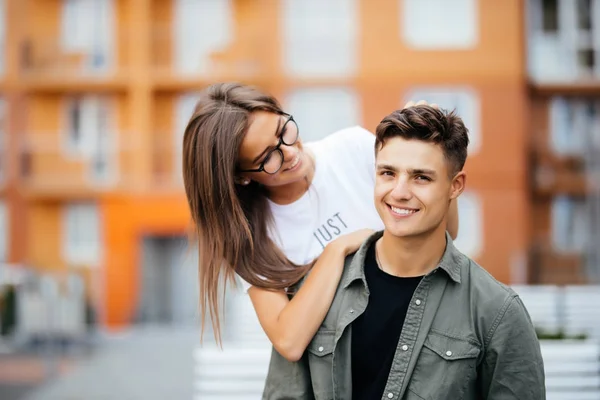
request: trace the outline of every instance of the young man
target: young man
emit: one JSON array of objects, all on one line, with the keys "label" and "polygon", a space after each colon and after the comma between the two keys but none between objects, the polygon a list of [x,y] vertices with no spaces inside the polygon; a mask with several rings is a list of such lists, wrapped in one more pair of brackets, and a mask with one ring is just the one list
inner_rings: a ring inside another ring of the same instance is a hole
[{"label": "young man", "polygon": [[544,371],[538,340],[526,309],[514,291],[497,281],[482,268],[455,248],[444,228],[450,202],[461,194],[465,187],[466,175],[462,170],[467,156],[468,134],[462,120],[453,113],[447,113],[426,104],[393,112],[378,125],[376,133],[376,169],[375,204],[386,228],[366,241],[356,254],[349,257],[332,306],[302,361],[290,364],[274,352],[264,395],[266,399],[476,399],[545,399]]}]

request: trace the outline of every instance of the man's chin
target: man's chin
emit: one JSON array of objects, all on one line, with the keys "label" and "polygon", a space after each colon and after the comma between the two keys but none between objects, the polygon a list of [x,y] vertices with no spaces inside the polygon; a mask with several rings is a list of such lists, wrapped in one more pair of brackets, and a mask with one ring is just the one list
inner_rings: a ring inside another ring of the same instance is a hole
[{"label": "man's chin", "polygon": [[397,227],[390,227],[386,226],[385,228],[385,232],[390,235],[396,238],[403,239],[414,237],[419,235],[420,232],[416,231],[413,229],[400,229]]}]

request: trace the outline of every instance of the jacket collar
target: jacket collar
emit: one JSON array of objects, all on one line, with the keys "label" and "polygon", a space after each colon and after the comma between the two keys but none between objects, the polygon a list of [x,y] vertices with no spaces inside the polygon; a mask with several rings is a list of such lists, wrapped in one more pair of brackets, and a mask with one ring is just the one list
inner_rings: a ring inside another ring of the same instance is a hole
[{"label": "jacket collar", "polygon": [[[356,253],[350,256],[352,259],[347,269],[348,270],[342,283],[343,287],[346,288],[352,283],[357,280],[361,280],[365,286],[367,286],[364,271],[365,258],[368,250],[372,244],[382,237],[384,231],[379,231],[370,236],[360,247]],[[468,262],[468,258],[463,254],[454,246],[453,241],[447,231],[446,233],[446,249],[438,265],[434,270],[440,269],[446,272],[449,277],[456,283],[461,283],[461,267]]]}]

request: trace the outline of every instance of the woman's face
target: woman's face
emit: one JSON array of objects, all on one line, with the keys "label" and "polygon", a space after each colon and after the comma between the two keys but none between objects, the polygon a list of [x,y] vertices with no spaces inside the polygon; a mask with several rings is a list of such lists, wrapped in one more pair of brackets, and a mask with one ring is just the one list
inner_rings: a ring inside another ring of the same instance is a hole
[{"label": "woman's face", "polygon": [[[280,115],[265,111],[257,111],[251,114],[250,125],[239,150],[238,159],[239,178],[242,183],[252,180],[268,187],[273,187],[287,185],[304,179],[309,173],[312,166],[308,159],[298,135],[298,128],[294,120],[290,120],[290,115]],[[262,172],[246,170],[257,170],[265,168]],[[276,150],[278,143],[281,154]],[[276,172],[271,174],[265,171]],[[285,143],[294,143],[289,145]]]}]

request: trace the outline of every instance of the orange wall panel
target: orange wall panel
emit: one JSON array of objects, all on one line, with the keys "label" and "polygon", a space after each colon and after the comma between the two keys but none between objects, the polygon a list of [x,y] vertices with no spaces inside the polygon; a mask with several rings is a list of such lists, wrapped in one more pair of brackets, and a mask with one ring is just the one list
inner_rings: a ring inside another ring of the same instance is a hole
[{"label": "orange wall panel", "polygon": [[33,203],[29,205],[28,216],[26,222],[28,225],[27,232],[29,233],[28,254],[28,258],[27,262],[38,268],[45,270],[60,270],[65,267],[62,258],[62,209],[58,203]]},{"label": "orange wall panel", "polygon": [[[178,134],[174,116],[176,95],[170,92],[168,93],[161,92],[156,95],[153,107],[153,124],[154,130],[151,134],[152,139],[153,159],[153,173],[154,177],[164,179],[168,177],[172,177],[182,168],[178,165],[175,165],[175,140],[174,135]],[[173,171],[176,167],[178,171]]]},{"label": "orange wall panel", "polygon": [[458,75],[471,77],[480,76],[490,77],[507,75],[516,77],[524,75],[523,28],[523,5],[521,0],[481,0],[477,1],[479,42],[473,50],[445,50],[435,51],[410,49],[401,36],[401,1],[375,0],[361,0],[360,5],[360,22],[361,74],[375,79],[418,76],[426,78],[435,75],[442,77]]},{"label": "orange wall panel", "polygon": [[497,279],[507,284],[511,282],[511,267],[519,258],[527,256],[528,246],[528,224],[529,208],[527,204],[527,192],[516,190],[504,190],[490,189],[480,190],[476,187],[469,186],[469,190],[475,190],[481,198],[483,206],[484,236],[484,246],[481,256],[475,260]]},{"label": "orange wall panel", "polygon": [[133,35],[136,33],[129,28],[129,9],[126,1],[115,0],[113,4],[116,16],[115,32],[114,36],[115,44],[117,48],[115,53],[114,53],[116,65],[120,67],[124,67],[126,70],[129,65],[129,56],[130,47],[135,41]]},{"label": "orange wall panel", "polygon": [[105,231],[105,286],[105,323],[113,327],[118,327],[130,323],[136,309],[139,296],[139,283],[141,256],[141,235],[150,234],[156,235],[185,234],[189,231],[190,222],[187,204],[181,195],[160,197],[143,197],[131,196],[107,197],[102,203]]},{"label": "orange wall panel", "polygon": [[30,97],[28,107],[28,113],[26,133],[35,135],[40,134],[47,134],[50,132],[54,133],[59,131],[63,123],[64,113],[64,107],[60,96],[54,95],[45,95],[37,94]]},{"label": "orange wall panel", "polygon": [[153,0],[151,5],[152,9],[152,18],[153,22],[151,30],[152,58],[152,63],[154,68],[166,69],[169,70],[173,59],[174,43],[173,44],[174,37],[173,33],[174,31],[174,6],[172,2],[167,2],[163,0]]},{"label": "orange wall panel", "polygon": [[52,56],[51,52],[58,50],[60,32],[62,0],[46,0],[42,1],[28,0],[24,6],[28,20],[26,32],[26,37],[34,40],[33,43],[36,51],[36,55],[40,55],[37,51],[43,50],[45,55]]}]

